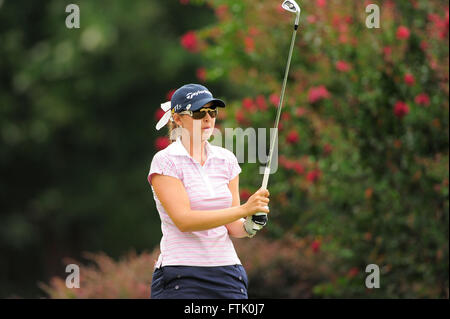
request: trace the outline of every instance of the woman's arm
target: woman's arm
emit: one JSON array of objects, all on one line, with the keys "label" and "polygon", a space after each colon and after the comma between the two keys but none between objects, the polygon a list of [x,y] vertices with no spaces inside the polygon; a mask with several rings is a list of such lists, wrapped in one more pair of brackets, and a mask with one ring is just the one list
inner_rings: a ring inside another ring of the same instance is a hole
[{"label": "woman's arm", "polygon": [[169,176],[154,174],[152,178],[152,184],[156,195],[171,219],[182,232],[188,232],[205,230],[229,224],[235,221],[255,213],[259,211],[268,213],[270,211],[265,207],[269,201],[269,191],[261,189],[251,196],[245,204],[224,209],[214,210],[191,210],[190,205],[189,198],[183,184],[179,179]]},{"label": "woman's arm", "polygon": [[[229,235],[236,238],[240,238],[249,237],[246,235],[248,235],[243,226],[243,224],[245,221],[244,217],[239,219],[231,223],[225,225],[228,230]],[[232,207],[236,207],[240,205],[239,184],[239,175],[238,175],[232,180],[231,180],[228,186],[232,195],[233,200],[232,201]]]}]

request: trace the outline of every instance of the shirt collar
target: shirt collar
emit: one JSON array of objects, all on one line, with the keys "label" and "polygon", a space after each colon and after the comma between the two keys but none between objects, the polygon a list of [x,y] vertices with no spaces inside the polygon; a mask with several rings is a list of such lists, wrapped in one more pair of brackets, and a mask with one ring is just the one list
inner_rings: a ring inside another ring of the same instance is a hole
[{"label": "shirt collar", "polygon": [[[171,155],[191,157],[181,141],[181,137],[178,137],[175,142],[174,142],[170,145],[168,150]],[[207,159],[218,157],[217,153],[207,140],[205,143],[205,146],[207,155]]]}]

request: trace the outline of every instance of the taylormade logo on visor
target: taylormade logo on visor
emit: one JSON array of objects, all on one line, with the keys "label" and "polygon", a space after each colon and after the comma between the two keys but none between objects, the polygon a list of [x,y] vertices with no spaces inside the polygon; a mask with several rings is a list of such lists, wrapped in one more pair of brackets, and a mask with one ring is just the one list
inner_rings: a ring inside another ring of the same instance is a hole
[{"label": "taylormade logo on visor", "polygon": [[196,96],[202,94],[207,94],[211,96],[213,95],[207,90],[199,90],[201,91],[191,92],[186,95],[187,100],[188,99],[191,99]]}]

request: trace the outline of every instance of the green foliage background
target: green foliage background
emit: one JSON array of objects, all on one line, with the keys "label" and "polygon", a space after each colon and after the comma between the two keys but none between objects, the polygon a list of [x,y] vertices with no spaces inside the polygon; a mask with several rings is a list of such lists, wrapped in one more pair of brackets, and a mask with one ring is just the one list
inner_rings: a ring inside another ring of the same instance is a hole
[{"label": "green foliage background", "polygon": [[[137,250],[154,248],[161,236],[159,220],[146,178],[151,158],[155,151],[155,111],[165,99],[169,90],[196,80],[195,73],[202,60],[182,49],[179,38],[188,29],[201,27],[215,21],[211,10],[205,7],[182,6],[178,1],[77,1],[81,12],[81,29],[67,29],[65,25],[67,1],[50,1],[2,1],[0,8],[0,170],[1,209],[0,238],[0,296],[36,296],[43,293],[37,288],[37,280],[45,280],[56,274],[64,274],[63,256],[78,257],[81,251],[104,251],[117,258],[134,246]],[[227,93],[218,82],[210,88],[221,94]]]},{"label": "green foliage background", "polygon": [[[202,82],[216,95],[227,101],[226,116],[219,121],[219,127],[270,127],[273,121],[285,66],[292,25],[293,16],[279,9],[280,1],[254,0],[181,1],[78,1],[81,11],[81,28],[69,30],[64,26],[66,2],[54,1],[0,1],[0,199],[0,296],[41,297],[37,282],[47,281],[54,276],[65,276],[63,257],[82,258],[82,251],[103,252],[117,259],[133,248],[139,252],[157,247],[161,236],[160,225],[146,176],[157,138],[155,112],[170,90],[187,83]],[[360,1],[301,1],[302,16],[293,57],[280,136],[279,169],[270,179],[271,209],[269,226],[259,235],[268,241],[236,245],[255,287],[249,294],[259,297],[327,297],[448,298],[448,211],[448,126],[448,1],[373,1],[381,7],[381,29],[365,28],[365,4]],[[258,164],[243,163],[240,188],[251,193],[262,183]],[[366,265],[373,263],[380,265],[382,289],[367,290],[364,285]],[[181,40],[188,31],[195,32],[195,53],[183,48]],[[407,103],[410,111],[403,117],[394,114],[397,102]],[[430,99],[428,107],[418,103],[416,97],[424,92]],[[273,280],[285,274],[292,278],[278,288]],[[411,34],[405,39],[398,36],[399,26],[406,27]],[[337,62],[349,64],[349,71],[338,71]],[[313,91],[323,86],[321,98],[312,99]],[[195,75],[199,67],[207,71],[204,80]],[[415,80],[411,86],[403,78],[411,73]],[[318,179],[312,178],[312,172],[319,172]],[[278,256],[283,246],[290,248]]]}]

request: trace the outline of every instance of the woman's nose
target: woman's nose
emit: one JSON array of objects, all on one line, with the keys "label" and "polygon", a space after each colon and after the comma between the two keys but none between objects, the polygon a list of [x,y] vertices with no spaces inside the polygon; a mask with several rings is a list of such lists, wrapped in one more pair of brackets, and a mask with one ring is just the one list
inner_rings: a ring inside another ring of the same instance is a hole
[{"label": "woman's nose", "polygon": [[206,114],[203,118],[203,120],[207,121],[206,122],[211,120],[212,119],[209,113],[207,111]]}]

